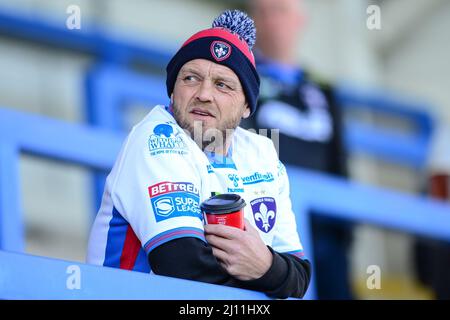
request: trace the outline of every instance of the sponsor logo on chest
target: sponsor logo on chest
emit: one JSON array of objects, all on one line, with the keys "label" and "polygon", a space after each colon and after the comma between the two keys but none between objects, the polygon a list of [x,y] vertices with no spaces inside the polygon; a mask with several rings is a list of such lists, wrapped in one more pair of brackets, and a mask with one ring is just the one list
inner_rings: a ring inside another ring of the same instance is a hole
[{"label": "sponsor logo on chest", "polygon": [[180,154],[182,155],[187,154],[187,145],[183,140],[181,132],[175,132],[174,127],[169,124],[158,124],[154,129],[148,140],[148,146],[150,153],[152,156],[160,154]]},{"label": "sponsor logo on chest", "polygon": [[264,182],[272,182],[274,181],[274,177],[272,173],[270,172],[268,172],[264,174],[258,173],[260,172],[255,172],[255,173],[249,176],[246,176],[242,177],[243,184],[245,185],[256,184]]},{"label": "sponsor logo on chest", "polygon": [[192,216],[202,219],[199,206],[200,202],[199,191],[192,183],[186,182],[162,182],[148,187],[149,194],[154,215],[157,222],[159,222],[171,218],[183,216]]},{"label": "sponsor logo on chest", "polygon": [[236,174],[232,173],[227,175],[228,179],[232,182],[233,186],[233,188],[228,187],[227,190],[227,192],[232,193],[240,193],[244,192],[244,189],[242,187],[241,188],[239,183],[240,179],[239,176]]}]

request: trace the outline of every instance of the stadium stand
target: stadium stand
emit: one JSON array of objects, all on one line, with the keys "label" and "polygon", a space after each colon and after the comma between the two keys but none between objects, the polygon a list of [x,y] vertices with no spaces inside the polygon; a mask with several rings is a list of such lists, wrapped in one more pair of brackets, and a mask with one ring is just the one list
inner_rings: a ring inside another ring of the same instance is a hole
[{"label": "stadium stand", "polygon": [[[97,28],[88,32],[74,33],[42,19],[35,20],[5,12],[0,12],[0,34],[61,48],[68,48],[93,55],[98,59],[85,76],[86,125],[70,124],[57,120],[0,107],[0,262],[0,299],[7,299],[190,299],[265,299],[264,295],[254,292],[170,278],[91,266],[79,263],[39,257],[24,254],[24,228],[18,164],[21,152],[89,167],[94,174],[96,195],[93,199],[93,206],[97,206],[103,187],[105,174],[111,167],[125,135],[123,107],[133,101],[151,105],[166,102],[164,81],[162,77],[137,74],[131,67],[132,62],[138,61],[162,68],[171,54],[158,48],[158,44],[146,45],[132,43],[124,38],[119,38]],[[335,217],[443,240],[450,241],[450,227],[449,206],[440,202],[391,190],[362,185],[288,166],[291,189],[302,190],[302,196],[292,199],[305,251],[314,264],[314,255],[310,241],[309,213],[313,208],[328,213]],[[427,107],[381,92],[360,90],[350,86],[341,86],[336,93],[345,109],[363,109],[410,122],[415,130],[402,132],[355,121],[347,121],[345,125],[345,141],[348,152],[362,152],[390,162],[399,163],[418,169],[424,168],[434,121],[425,111]],[[83,275],[82,285],[79,290],[67,290],[67,267],[78,265]],[[313,280],[305,299],[315,299],[315,288]],[[130,290],[121,290],[126,285]]]}]

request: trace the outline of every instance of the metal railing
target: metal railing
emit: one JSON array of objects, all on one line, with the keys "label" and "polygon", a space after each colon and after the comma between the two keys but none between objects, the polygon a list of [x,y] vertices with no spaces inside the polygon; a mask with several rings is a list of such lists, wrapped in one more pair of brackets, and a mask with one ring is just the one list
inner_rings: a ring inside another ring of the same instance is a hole
[{"label": "metal railing", "polygon": [[[86,75],[86,111],[88,122],[96,128],[68,123],[0,108],[0,250],[24,252],[24,228],[19,180],[19,157],[22,152],[83,165],[92,169],[96,174],[95,182],[97,195],[93,201],[95,208],[103,191],[105,173],[111,168],[124,136],[124,106],[134,102],[144,103],[150,107],[155,104],[167,102],[163,77],[138,75],[128,67],[136,61],[158,67],[165,65],[170,57],[169,50],[162,50],[160,44],[143,45],[107,32],[98,26],[92,25],[76,31],[66,29],[63,25],[0,11],[0,34],[90,54],[99,60]],[[380,226],[447,240],[450,234],[449,206],[423,198],[366,186],[294,168],[288,166],[294,210],[297,216],[299,232],[307,255],[315,265],[310,236],[310,212],[318,210],[334,217],[375,224]],[[385,92],[366,92],[349,87],[339,86],[336,91],[336,97],[344,108],[363,108],[408,120],[414,124],[416,131],[406,133],[357,122],[348,122],[344,128],[345,145],[350,152],[363,152],[391,162],[395,162],[422,169],[426,160],[433,125],[432,118],[424,111],[427,106],[390,96]],[[86,291],[64,292],[60,282],[43,282],[51,276],[62,281],[63,274],[59,273],[68,263],[12,253],[0,252],[0,298],[26,297],[31,298],[57,297],[62,298],[100,298],[104,297],[165,298],[184,290],[192,290],[192,282],[188,285],[175,279],[151,279],[147,281],[168,281],[167,292],[152,292],[151,286],[129,285],[135,289],[127,295],[110,293],[106,288],[122,288],[145,275],[81,265],[84,274],[88,275]],[[225,299],[232,288],[220,288],[208,295],[207,289],[190,298],[213,298],[219,296]],[[35,272],[16,272],[24,262],[38,266]],[[308,292],[307,298],[315,298],[314,280]],[[21,274],[27,274],[39,280],[28,283],[26,276],[19,280]],[[115,279],[109,287],[103,282],[110,277]],[[250,293],[248,297],[261,298],[265,295]],[[48,268],[49,274],[44,274],[40,268]]]},{"label": "metal railing", "polygon": [[[0,249],[7,251],[23,252],[24,244],[24,227],[22,216],[18,166],[20,152],[24,152],[46,157],[79,164],[98,170],[106,171],[111,168],[125,136],[100,129],[55,120],[0,108]],[[311,244],[310,211],[326,212],[327,216],[359,222],[373,224],[383,227],[450,241],[450,206],[434,200],[363,185],[287,166],[291,187],[291,196],[300,234],[306,254],[314,266],[314,255]],[[127,297],[121,292],[116,294],[110,293],[103,287],[105,277],[111,276],[112,287],[126,286],[129,280],[140,279],[141,275],[131,276],[125,273],[110,271],[102,269],[96,271],[88,266],[83,266],[88,276],[86,292],[72,293],[60,290],[51,295],[52,281],[47,289],[37,286],[54,272],[55,279],[62,279],[61,268],[69,263],[39,258],[8,254],[3,251],[0,255],[1,266],[0,271],[2,287],[0,298],[13,298],[21,296],[32,298],[52,297],[67,298],[73,297],[96,298],[110,297],[115,298]],[[31,263],[37,266],[30,276],[39,278],[34,285],[23,280],[16,282],[12,280],[22,277],[22,273],[14,273],[20,264],[28,265]],[[193,283],[178,282],[174,279],[167,279],[167,292],[192,292]],[[164,298],[170,296],[163,293],[159,296],[159,289],[154,292],[148,287],[140,286],[142,293],[129,293],[132,298]],[[214,289],[211,298],[226,298],[230,288],[225,288],[224,295]],[[305,298],[315,298],[314,278]],[[208,290],[206,286],[196,297],[208,298]],[[241,297],[259,298],[264,296],[248,294]],[[151,281],[166,281],[163,277]],[[173,297],[187,297],[181,293]],[[48,270],[46,275],[42,275],[43,269]],[[23,263],[23,259],[30,259],[28,263]]]}]

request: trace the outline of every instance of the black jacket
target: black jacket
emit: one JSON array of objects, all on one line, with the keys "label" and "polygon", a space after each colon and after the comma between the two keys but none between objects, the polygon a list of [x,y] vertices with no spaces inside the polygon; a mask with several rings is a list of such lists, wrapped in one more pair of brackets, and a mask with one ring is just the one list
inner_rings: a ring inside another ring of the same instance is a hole
[{"label": "black jacket", "polygon": [[300,259],[293,255],[275,252],[271,247],[268,247],[273,255],[273,261],[271,266],[267,272],[259,279],[247,281],[241,281],[231,276],[227,272],[218,262],[212,252],[212,248],[204,242],[196,238],[187,237],[173,240],[163,244],[151,251],[148,257],[151,268],[155,274],[199,281],[215,284],[224,285],[263,292],[269,296],[275,298],[283,298],[292,297],[301,298],[307,290],[311,275],[311,267],[309,261]]}]

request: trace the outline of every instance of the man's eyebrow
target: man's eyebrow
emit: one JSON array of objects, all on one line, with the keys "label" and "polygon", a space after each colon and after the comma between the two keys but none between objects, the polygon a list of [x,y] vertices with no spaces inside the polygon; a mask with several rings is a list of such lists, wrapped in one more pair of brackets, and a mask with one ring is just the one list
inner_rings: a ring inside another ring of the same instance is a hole
[{"label": "man's eyebrow", "polygon": [[197,75],[201,75],[202,74],[198,71],[194,69],[187,67],[189,68],[182,69],[181,72],[184,73],[193,73]]},{"label": "man's eyebrow", "polygon": [[228,83],[232,83],[234,84],[238,82],[238,79],[234,79],[234,78],[221,75],[217,75],[219,76],[216,76],[216,80],[223,81]]},{"label": "man's eyebrow", "polygon": [[[222,75],[223,74],[219,74],[214,76],[214,79],[220,81],[226,82],[232,84],[236,84],[240,81],[237,79],[235,79],[231,77]],[[193,68],[189,67],[181,69],[181,73],[185,74],[188,73],[192,73],[199,76],[203,76],[201,72]]]}]

